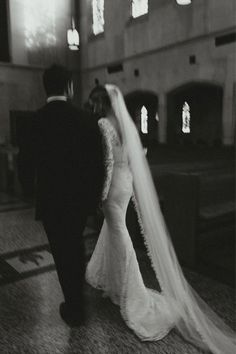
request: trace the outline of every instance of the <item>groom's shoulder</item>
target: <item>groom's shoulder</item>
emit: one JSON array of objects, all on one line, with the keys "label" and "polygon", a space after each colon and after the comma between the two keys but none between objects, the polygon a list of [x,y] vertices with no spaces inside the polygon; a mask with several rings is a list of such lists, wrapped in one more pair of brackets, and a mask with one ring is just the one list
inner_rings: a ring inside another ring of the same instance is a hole
[{"label": "groom's shoulder", "polygon": [[82,108],[76,106],[70,103],[67,103],[65,107],[68,112],[72,118],[73,117],[77,119],[75,120],[87,120],[87,119],[89,116],[89,112],[88,112]]},{"label": "groom's shoulder", "polygon": [[80,115],[80,110],[70,103],[62,101],[57,102],[47,103],[46,104],[42,106],[35,112],[35,116],[39,118],[40,119],[41,118],[50,116],[55,117],[64,117],[70,119],[70,118],[75,120],[79,119]]},{"label": "groom's shoulder", "polygon": [[82,108],[78,108],[80,109],[77,109],[77,118],[82,125],[84,125],[85,128],[89,129],[93,129],[97,124],[95,117],[94,118],[93,114]]},{"label": "groom's shoulder", "polygon": [[92,114],[83,108],[77,107],[69,102],[65,102],[64,104],[54,105],[46,104],[38,109],[35,113],[35,120],[39,122],[44,121],[51,117],[59,118],[60,117],[71,126],[73,126],[76,130],[76,126],[80,130],[82,129],[87,131],[96,128],[97,123]]}]

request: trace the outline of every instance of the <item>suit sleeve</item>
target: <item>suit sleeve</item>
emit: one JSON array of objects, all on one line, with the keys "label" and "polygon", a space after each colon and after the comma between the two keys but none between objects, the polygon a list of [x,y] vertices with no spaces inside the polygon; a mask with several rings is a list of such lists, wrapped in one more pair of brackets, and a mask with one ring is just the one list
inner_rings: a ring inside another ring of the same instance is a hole
[{"label": "suit sleeve", "polygon": [[100,202],[103,188],[105,172],[104,160],[103,137],[98,125],[93,119],[94,118],[89,116],[87,119],[90,119],[89,129],[88,130],[87,141],[85,141],[87,154],[86,158],[87,174],[87,183],[88,197],[90,200],[91,211],[95,211]]}]

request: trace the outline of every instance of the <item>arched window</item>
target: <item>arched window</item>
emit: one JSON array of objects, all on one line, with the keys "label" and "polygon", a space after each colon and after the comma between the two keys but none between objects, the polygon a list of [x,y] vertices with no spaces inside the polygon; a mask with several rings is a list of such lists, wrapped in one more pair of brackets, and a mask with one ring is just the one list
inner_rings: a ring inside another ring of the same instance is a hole
[{"label": "arched window", "polygon": [[136,18],[143,15],[148,13],[148,0],[132,0],[132,9],[131,13],[133,18]]},{"label": "arched window", "polygon": [[141,111],[141,131],[143,134],[147,134],[148,132],[148,112],[145,106],[142,106]]},{"label": "arched window", "polygon": [[184,102],[182,109],[182,132],[185,133],[190,133],[190,121],[191,117],[190,112],[190,107],[188,103],[186,102]]},{"label": "arched window", "polygon": [[94,35],[96,35],[104,32],[104,26],[105,22],[104,17],[104,0],[93,0],[92,3],[93,24],[93,31]]}]

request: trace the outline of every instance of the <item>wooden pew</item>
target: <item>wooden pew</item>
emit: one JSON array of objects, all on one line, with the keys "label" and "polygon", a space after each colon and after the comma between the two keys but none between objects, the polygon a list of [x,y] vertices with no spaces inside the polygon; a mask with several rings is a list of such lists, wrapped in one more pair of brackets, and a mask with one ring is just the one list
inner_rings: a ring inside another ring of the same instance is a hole
[{"label": "wooden pew", "polygon": [[[161,204],[162,211],[176,251],[179,260],[183,265],[194,268],[196,266],[199,255],[199,241],[207,235],[208,238],[211,233],[213,239],[216,232],[224,229],[224,225],[234,224],[235,209],[234,198],[234,175],[221,175],[215,176],[212,173],[211,177],[205,172],[203,173],[176,173],[159,176],[154,177],[154,181]],[[143,245],[142,239],[139,229],[135,212],[131,204],[128,209],[127,218],[127,224],[135,247],[139,247]]]}]

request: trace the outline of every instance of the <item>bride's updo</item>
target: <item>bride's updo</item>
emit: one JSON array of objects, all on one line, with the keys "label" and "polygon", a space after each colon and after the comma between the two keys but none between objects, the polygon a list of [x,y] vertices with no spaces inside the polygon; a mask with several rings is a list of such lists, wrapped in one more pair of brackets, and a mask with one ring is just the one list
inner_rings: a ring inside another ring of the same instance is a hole
[{"label": "bride's updo", "polygon": [[110,110],[111,108],[111,102],[108,94],[104,86],[100,85],[97,85],[91,92],[89,96],[89,103],[94,114],[96,114],[98,118],[100,118],[105,117]]}]

